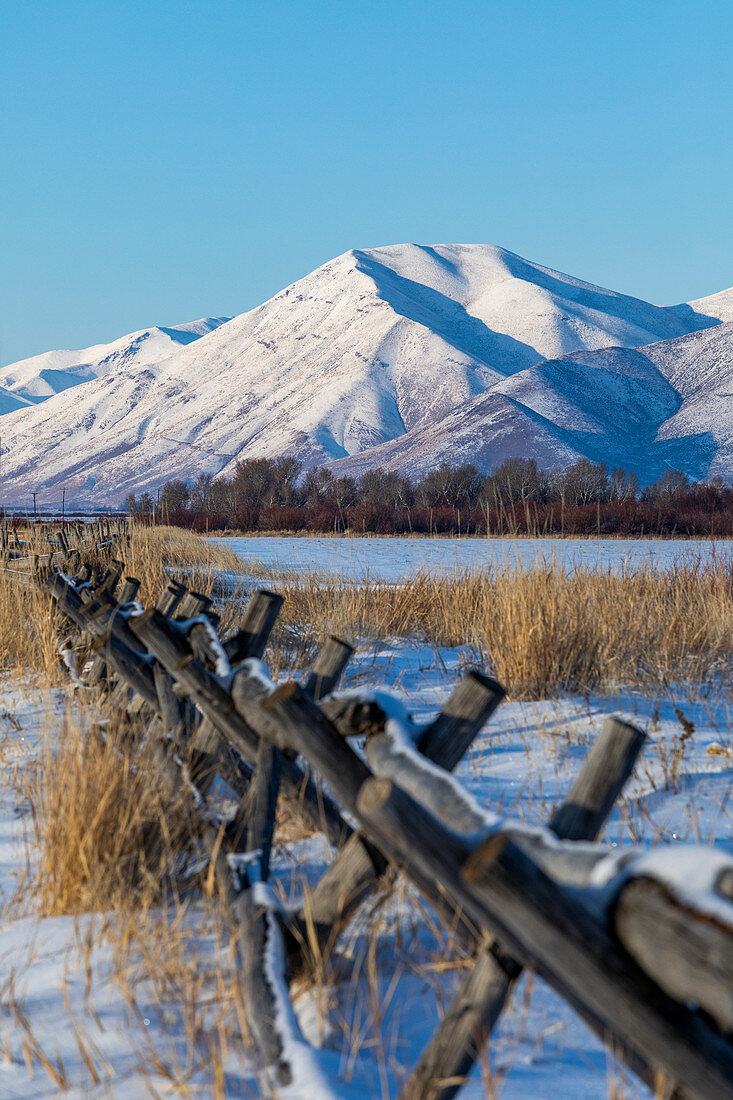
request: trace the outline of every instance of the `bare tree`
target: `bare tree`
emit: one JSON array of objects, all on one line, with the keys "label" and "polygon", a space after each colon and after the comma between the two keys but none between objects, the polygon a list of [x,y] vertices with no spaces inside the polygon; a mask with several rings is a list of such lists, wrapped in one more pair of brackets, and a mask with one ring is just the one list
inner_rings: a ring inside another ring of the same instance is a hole
[{"label": "bare tree", "polygon": [[639,496],[639,483],[636,474],[632,471],[628,471],[622,468],[618,467],[613,469],[609,481],[609,500],[619,502],[634,500]]},{"label": "bare tree", "polygon": [[608,501],[610,490],[608,471],[605,463],[595,463],[585,457],[578,460],[553,476],[551,480],[551,495],[556,499],[562,500],[569,505],[580,505]]},{"label": "bare tree", "polygon": [[515,457],[505,460],[495,469],[486,481],[484,492],[487,500],[491,505],[520,503],[526,501],[545,502],[548,494],[548,476],[545,471],[541,470],[534,459]]},{"label": "bare tree", "polygon": [[436,469],[429,472],[418,484],[415,489],[415,500],[423,507],[435,508],[444,506],[462,508],[477,504],[484,480],[476,466],[469,464],[455,467],[445,463]]},{"label": "bare tree", "polygon": [[658,480],[645,488],[642,495],[643,499],[656,502],[668,500],[672,497],[685,492],[690,488],[690,482],[684,472],[677,469],[667,469]]}]

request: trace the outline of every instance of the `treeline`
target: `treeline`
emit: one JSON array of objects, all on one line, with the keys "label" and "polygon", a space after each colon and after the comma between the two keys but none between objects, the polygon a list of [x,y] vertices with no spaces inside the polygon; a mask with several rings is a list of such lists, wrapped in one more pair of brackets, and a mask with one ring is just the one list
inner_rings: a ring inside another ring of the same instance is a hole
[{"label": "treeline", "polygon": [[203,473],[190,483],[179,480],[168,481],[156,494],[129,495],[124,503],[128,513],[198,530],[345,532],[391,534],[451,534],[676,535],[733,536],[733,490],[720,479],[694,483],[678,470],[668,470],[655,483],[641,490],[635,474],[582,459],[555,473],[544,472],[533,459],[508,458],[487,477],[472,465],[442,465],[418,481],[377,467],[358,478],[336,477],[326,468],[302,469],[296,459],[286,457],[275,459],[252,459],[238,463],[231,479],[217,479]]}]

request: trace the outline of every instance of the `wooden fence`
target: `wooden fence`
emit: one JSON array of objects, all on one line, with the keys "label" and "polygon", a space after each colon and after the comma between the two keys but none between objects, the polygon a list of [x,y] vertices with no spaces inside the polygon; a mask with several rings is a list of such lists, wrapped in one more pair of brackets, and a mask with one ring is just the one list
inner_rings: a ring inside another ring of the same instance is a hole
[{"label": "wooden fence", "polygon": [[[328,639],[305,681],[274,684],[261,660],[283,598],[265,590],[252,595],[238,631],[221,638],[212,600],[171,581],[151,609],[136,602],[139,584],[113,559],[103,573],[83,561],[85,546],[68,541],[47,556],[21,557],[22,547],[3,542],[7,570],[24,563],[53,596],[68,666],[93,638],[95,655],[78,674],[78,682],[104,707],[144,732],[161,772],[189,793],[196,844],[207,853],[237,934],[239,983],[259,1058],[273,1088],[298,1081],[294,1044],[305,1045],[288,997],[290,977],[309,970],[314,942],[333,944],[363,901],[390,872],[405,875],[469,948],[474,958],[438,1028],[400,1092],[401,1100],[456,1096],[506,1005],[523,966],[539,973],[658,1096],[731,1098],[733,1091],[733,859],[716,850],[684,846],[658,853],[630,847],[617,856],[595,842],[643,747],[644,733],[619,719],[608,719],[565,800],[543,829],[497,818],[471,798],[451,774],[505,694],[497,683],[476,671],[465,676],[431,725],[415,726],[396,700],[383,693],[334,692],[353,649],[338,638]],[[278,799],[327,837],[337,853],[304,904],[285,911],[267,881]],[[205,795],[218,775],[240,799],[232,819],[224,822],[207,811]],[[112,553],[123,531],[106,528],[87,532],[89,546]]]}]

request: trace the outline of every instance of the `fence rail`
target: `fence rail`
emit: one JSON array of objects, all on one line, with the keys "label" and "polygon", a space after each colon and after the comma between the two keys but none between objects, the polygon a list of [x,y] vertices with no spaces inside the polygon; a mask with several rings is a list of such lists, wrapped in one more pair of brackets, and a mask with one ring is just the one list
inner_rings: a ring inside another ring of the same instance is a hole
[{"label": "fence rail", "polygon": [[[733,859],[714,850],[690,847],[660,854],[629,848],[619,858],[595,842],[643,749],[644,733],[619,719],[608,719],[566,798],[544,829],[498,818],[470,797],[452,773],[505,695],[500,684],[475,671],[459,683],[435,722],[414,726],[397,700],[384,693],[334,692],[353,649],[339,638],[328,639],[304,682],[273,683],[261,660],[283,598],[265,590],[252,595],[239,631],[221,638],[212,601],[172,581],[148,610],[137,602],[139,584],[112,558],[126,537],[124,525],[105,525],[70,536],[43,555],[29,554],[5,532],[1,545],[6,572],[26,566],[29,579],[47,586],[54,600],[67,666],[92,638],[97,651],[76,679],[100,704],[138,727],[142,720],[158,766],[168,779],[189,791],[196,844],[208,854],[238,936],[238,980],[259,1056],[274,1089],[295,1081],[293,1043],[306,1044],[289,1001],[289,979],[312,966],[313,933],[321,944],[332,943],[388,870],[405,875],[472,951],[474,959],[434,1035],[402,1089],[401,1100],[456,1096],[500,1017],[523,966],[538,972],[655,1093],[663,1096],[721,1098],[733,1095]],[[279,799],[337,848],[333,859],[305,903],[284,911],[267,881]],[[223,823],[206,811],[205,795],[218,775],[240,799],[232,820]],[[104,571],[83,562],[89,549],[110,559]],[[695,860],[694,890],[684,879],[689,860]]]}]

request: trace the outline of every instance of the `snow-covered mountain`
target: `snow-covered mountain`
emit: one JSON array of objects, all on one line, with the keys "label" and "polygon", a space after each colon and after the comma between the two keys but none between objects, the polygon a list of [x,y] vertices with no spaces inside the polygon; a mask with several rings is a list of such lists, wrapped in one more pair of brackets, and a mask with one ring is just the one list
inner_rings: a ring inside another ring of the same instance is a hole
[{"label": "snow-covered mountain", "polygon": [[558,469],[582,456],[636,472],[642,484],[653,481],[668,468],[683,469],[693,480],[718,474],[729,479],[733,473],[733,321],[677,338],[634,349],[612,347],[544,361],[497,384],[436,423],[416,429],[382,446],[333,464],[334,473],[358,475],[375,464],[416,476],[442,463],[473,462],[487,472],[508,457],[532,457],[545,469]]},{"label": "snow-covered mountain", "polygon": [[201,319],[172,327],[154,327],[126,335],[111,343],[95,345],[78,351],[64,350],[50,351],[0,368],[0,402],[7,396],[9,407],[5,408],[0,403],[0,413],[12,410],[11,402],[15,401],[19,407],[41,402],[58,393],[121,368],[142,367],[159,362],[228,321],[229,316]]},{"label": "snow-covered mountain", "polygon": [[[346,252],[257,307],[163,357],[103,356],[106,367],[74,390],[62,390],[39,406],[16,409],[2,420],[4,499],[24,500],[34,488],[67,485],[67,498],[115,502],[130,490],[154,487],[171,477],[230,472],[238,458],[294,453],[307,465],[328,462],[354,470],[383,461],[413,471],[437,460],[474,461],[490,466],[525,436],[524,451],[555,465],[574,457],[585,435],[594,444],[619,431],[617,423],[603,412],[611,397],[601,399],[596,428],[583,402],[605,373],[587,365],[598,349],[674,342],[696,330],[717,331],[724,295],[677,307],[660,307],[593,285],[530,262],[500,248],[482,245],[397,246]],[[641,422],[645,410],[660,423],[677,412],[674,384],[642,373],[643,378],[624,383]],[[521,399],[535,386],[561,404],[551,372],[568,373],[562,426]],[[20,379],[0,377],[14,400],[38,400]]]}]

